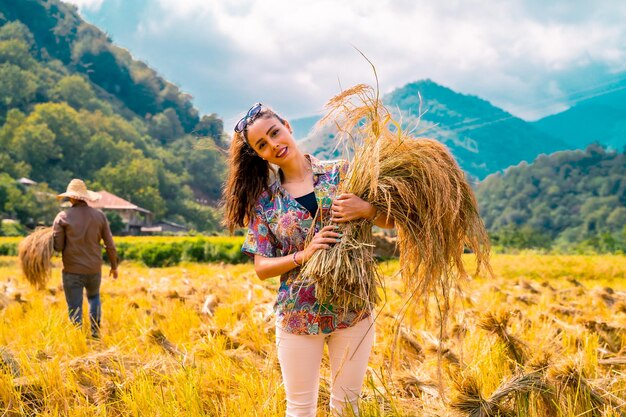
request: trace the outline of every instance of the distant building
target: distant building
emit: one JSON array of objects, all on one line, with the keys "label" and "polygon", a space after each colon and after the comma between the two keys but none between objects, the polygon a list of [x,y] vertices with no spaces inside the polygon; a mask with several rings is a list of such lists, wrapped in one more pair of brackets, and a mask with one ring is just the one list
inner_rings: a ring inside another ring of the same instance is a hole
[{"label": "distant building", "polygon": [[132,235],[140,235],[142,227],[148,227],[152,225],[153,219],[153,214],[149,210],[142,208],[107,191],[97,191],[102,196],[98,201],[92,202],[88,202],[89,206],[100,209],[105,212],[115,212],[121,217],[126,226],[125,232]]},{"label": "distant building", "polygon": [[151,226],[145,226],[141,228],[142,234],[161,234],[165,233],[178,234],[186,234],[190,231],[188,228],[182,225],[172,222],[163,220],[156,223]]},{"label": "distant building", "polygon": [[30,179],[23,177],[19,179],[18,178],[17,182],[25,186],[32,186],[37,184],[38,183]]}]

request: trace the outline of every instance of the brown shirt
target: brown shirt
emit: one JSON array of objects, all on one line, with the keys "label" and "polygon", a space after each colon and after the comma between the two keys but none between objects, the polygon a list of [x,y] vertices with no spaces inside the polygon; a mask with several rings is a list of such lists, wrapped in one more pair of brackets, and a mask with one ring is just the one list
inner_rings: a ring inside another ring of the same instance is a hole
[{"label": "brown shirt", "polygon": [[103,241],[112,269],[117,269],[117,254],[107,219],[102,211],[90,207],[83,201],[78,201],[73,206],[58,214],[55,219],[53,226],[54,249],[62,253],[63,271],[68,273],[81,274],[93,274],[101,272],[102,261],[102,250],[99,241]]}]

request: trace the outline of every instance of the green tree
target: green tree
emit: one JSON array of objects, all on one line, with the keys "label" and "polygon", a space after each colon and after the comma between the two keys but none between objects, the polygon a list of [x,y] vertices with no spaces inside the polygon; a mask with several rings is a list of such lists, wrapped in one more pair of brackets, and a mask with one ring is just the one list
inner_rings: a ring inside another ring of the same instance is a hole
[{"label": "green tree", "polygon": [[61,78],[58,83],[52,91],[51,94],[52,98],[58,101],[64,101],[76,110],[83,108],[94,109],[97,105],[96,97],[90,84],[80,75],[71,75]]},{"label": "green tree", "polygon": [[184,129],[176,113],[173,109],[169,108],[164,111],[152,117],[150,125],[149,134],[157,139],[164,144],[172,141],[178,138],[184,134]]},{"label": "green tree", "polygon": [[611,196],[607,197],[592,197],[587,199],[581,206],[580,213],[584,220],[584,229],[591,235],[595,235],[601,232],[608,232],[607,220],[614,209],[619,206],[619,199],[615,196]]},{"label": "green tree", "polygon": [[14,65],[24,70],[32,70],[36,65],[36,61],[31,55],[29,49],[29,45],[23,41],[18,39],[13,39],[9,40],[4,40],[0,41],[0,62]]},{"label": "green tree", "polygon": [[222,139],[223,131],[223,121],[218,118],[216,114],[212,114],[210,115],[203,115],[198,123],[193,130],[193,134],[200,137],[208,137],[212,138],[215,143],[219,146],[224,146],[223,137]]},{"label": "green tree", "polygon": [[126,226],[121,216],[115,212],[109,211],[105,213],[109,224],[110,230],[113,235],[119,234],[125,230]]},{"label": "green tree", "polygon": [[36,106],[33,112],[29,115],[28,119],[37,124],[41,123],[44,124],[54,133],[56,144],[61,148],[65,165],[75,166],[83,152],[84,146],[87,141],[89,136],[89,132],[79,118],[79,113],[64,103],[44,103]]},{"label": "green tree", "polygon": [[546,249],[550,248],[552,241],[550,236],[540,231],[527,226],[518,227],[511,225],[502,228],[497,231],[492,233],[490,237],[494,245],[497,245],[510,248],[523,249],[528,249],[535,248]]},{"label": "green tree", "polygon": [[626,226],[626,207],[622,206],[618,206],[613,209],[609,215],[606,220],[606,224],[609,229],[614,231],[625,230]]},{"label": "green tree", "polygon": [[224,156],[224,151],[216,145],[212,139],[207,138],[196,140],[192,136],[187,136],[177,141],[172,145],[172,149],[175,154],[182,156],[185,168],[189,175],[189,184],[198,198],[207,202],[214,203],[221,197],[221,189],[227,169]]},{"label": "green tree", "polygon": [[33,101],[37,87],[37,79],[34,74],[15,65],[8,63],[0,64],[0,110],[4,113],[7,109],[16,108],[25,109],[26,105]]},{"label": "green tree", "polygon": [[16,130],[20,128],[25,121],[26,117],[20,110],[16,109],[11,109],[7,114],[5,123],[0,129],[0,149],[3,149],[6,153],[12,154],[12,141]]},{"label": "green tree", "polygon": [[12,21],[8,22],[0,27],[0,41],[16,40],[25,43],[30,50],[35,44],[34,36],[33,35],[26,25],[19,21]]},{"label": "green tree", "polygon": [[116,142],[107,132],[98,132],[93,135],[85,146],[80,163],[83,172],[87,173],[90,177],[98,170],[108,164],[116,164],[123,160],[134,158],[142,158],[143,154],[129,143],[121,140]]},{"label": "green tree", "polygon": [[44,124],[26,123],[16,130],[12,143],[12,148],[19,159],[30,166],[32,179],[39,182],[45,182],[49,180],[49,172],[50,164],[59,160],[62,156],[62,151],[55,142],[55,134]]},{"label": "green tree", "polygon": [[159,185],[157,173],[157,169],[155,161],[145,158],[138,158],[136,159],[120,161],[118,165],[108,165],[96,172],[95,179],[107,190],[119,195],[123,198],[153,212],[156,218],[160,218],[165,212],[165,202],[158,191]]},{"label": "green tree", "polygon": [[8,214],[7,203],[9,201],[11,189],[16,187],[16,181],[7,174],[5,173],[0,173],[0,213]]},{"label": "green tree", "polygon": [[145,125],[137,119],[129,121],[115,114],[111,115],[107,115],[100,111],[91,112],[82,110],[79,113],[81,122],[90,130],[91,135],[98,133],[106,133],[116,142],[125,142],[129,143],[139,151],[146,152],[150,146],[150,139],[145,132],[147,130]]},{"label": "green tree", "polygon": [[45,183],[25,187],[19,184],[12,178],[5,174],[0,174],[0,210],[11,218],[15,218],[19,220],[21,224],[33,227],[39,224],[45,224],[50,225],[58,209],[58,204],[55,199],[55,195],[48,187]]}]

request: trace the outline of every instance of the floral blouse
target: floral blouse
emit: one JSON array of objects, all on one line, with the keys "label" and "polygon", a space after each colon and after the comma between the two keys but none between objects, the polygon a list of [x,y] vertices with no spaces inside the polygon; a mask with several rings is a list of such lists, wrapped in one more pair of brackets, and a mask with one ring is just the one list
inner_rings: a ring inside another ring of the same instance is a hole
[{"label": "floral blouse", "polygon": [[[321,227],[321,220],[314,223],[313,218],[306,208],[301,205],[285,190],[278,179],[260,197],[255,208],[255,215],[250,223],[246,239],[242,247],[242,251],[252,256],[256,254],[267,257],[281,257],[303,249],[307,235],[312,227],[315,234]],[[369,315],[369,310],[344,310],[330,304],[319,303],[315,296],[315,283],[306,284],[296,280],[301,268],[297,267],[282,275],[275,308],[277,326],[290,333],[303,335],[326,334],[338,329],[350,327]],[[327,161],[321,162],[312,156],[306,155],[310,159],[314,178],[314,191],[322,219],[327,219],[340,182],[346,174],[348,167],[348,161]]]}]

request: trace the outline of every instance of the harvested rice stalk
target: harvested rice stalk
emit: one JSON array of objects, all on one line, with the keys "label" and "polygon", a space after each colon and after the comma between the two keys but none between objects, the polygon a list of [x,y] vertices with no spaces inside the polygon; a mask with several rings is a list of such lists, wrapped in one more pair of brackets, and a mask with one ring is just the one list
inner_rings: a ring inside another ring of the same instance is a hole
[{"label": "harvested rice stalk", "polygon": [[[547,407],[546,410],[551,408],[553,388],[546,384],[543,379],[542,373],[538,372],[515,375],[504,381],[492,394],[489,398],[484,398],[481,393],[478,381],[474,378],[466,378],[462,381],[456,382],[457,396],[451,403],[450,406],[462,415],[470,417],[494,417],[503,415],[507,415],[505,406],[509,403],[514,403],[518,401],[524,401],[524,397],[537,393]],[[513,405],[512,409],[516,410],[519,408]]]},{"label": "harvested rice stalk", "polygon": [[39,290],[45,289],[47,283],[50,278],[52,266],[51,259],[54,251],[53,246],[53,233],[52,228],[39,228],[21,241],[18,247],[18,253],[20,265],[23,274],[29,283]]},{"label": "harvested rice stalk", "polygon": [[506,312],[499,314],[495,314],[492,312],[487,312],[478,324],[478,327],[494,334],[498,337],[505,346],[510,357],[514,361],[517,366],[523,365],[525,363],[527,356],[526,352],[527,348],[524,342],[520,339],[510,334],[507,329],[510,317],[510,313]]},{"label": "harvested rice stalk", "polygon": [[622,356],[620,357],[615,357],[603,359],[598,359],[598,364],[604,366],[611,366],[626,365],[626,356]]},{"label": "harvested rice stalk", "polygon": [[[119,404],[117,400],[127,387],[132,385],[138,376],[147,376],[160,378],[164,375],[176,372],[180,365],[178,361],[159,354],[155,359],[147,361],[139,356],[125,354],[115,347],[103,351],[91,352],[61,364],[62,375],[71,376],[80,392],[88,398],[91,403],[113,407]],[[123,413],[112,413],[117,416]]]},{"label": "harvested rice stalk", "polygon": [[5,308],[10,304],[11,300],[5,294],[1,293],[0,294],[0,310],[4,309]]},{"label": "harvested rice stalk", "polygon": [[431,334],[425,331],[421,331],[422,338],[428,345],[426,349],[427,352],[438,356],[442,360],[445,365],[455,368],[461,367],[461,366],[465,367],[466,365],[462,363],[461,359],[448,347],[447,347],[443,341]]},{"label": "harvested rice stalk", "polygon": [[15,378],[20,377],[22,373],[20,364],[16,359],[13,353],[8,349],[3,346],[0,346],[0,370],[7,369],[11,375]]},{"label": "harvested rice stalk", "polygon": [[463,365],[459,356],[454,353],[450,348],[444,346],[438,347],[432,345],[428,347],[427,352],[431,354],[436,355],[441,359],[443,365],[444,365],[451,369],[457,369]]},{"label": "harvested rice stalk", "polygon": [[616,354],[622,351],[624,347],[624,342],[626,339],[626,328],[612,326],[604,322],[598,322],[593,320],[589,320],[584,322],[585,327],[590,331],[596,333],[599,338],[599,342],[607,349]]},{"label": "harvested rice stalk", "polygon": [[455,383],[457,392],[456,396],[450,404],[450,407],[458,413],[458,415],[470,417],[494,417],[501,414],[500,408],[496,402],[492,402],[483,397],[478,381],[474,378],[466,378]]},{"label": "harvested rice stalk", "polygon": [[158,328],[153,328],[148,331],[148,338],[153,341],[160,346],[167,352],[175,356],[182,356],[183,354],[178,348],[177,346],[167,339],[163,332]]},{"label": "harvested rice stalk", "polygon": [[[488,261],[489,247],[488,237],[478,211],[476,200],[463,172],[445,146],[435,140],[411,137],[391,116],[389,112],[381,103],[376,90],[361,84],[349,89],[330,100],[327,105],[329,112],[320,123],[333,122],[338,127],[340,140],[350,145],[354,154],[346,177],[340,186],[340,191],[353,193],[374,205],[378,211],[394,221],[397,232],[401,271],[408,301],[422,301],[432,294],[438,295],[439,308],[445,316],[449,305],[449,291],[467,276],[461,257],[467,247],[476,255],[477,271],[485,267],[490,270]],[[316,297],[342,308],[355,307],[372,307],[379,299],[377,287],[383,285],[375,267],[371,230],[371,222],[363,220],[341,225],[344,238],[328,250],[317,251],[302,269],[301,278],[316,281]]]},{"label": "harvested rice stalk", "polygon": [[409,346],[410,346],[415,353],[418,357],[423,358],[424,355],[422,346],[419,343],[410,333],[408,329],[403,326],[400,329],[400,338]]},{"label": "harvested rice stalk", "polygon": [[[586,375],[582,365],[577,360],[569,360],[550,370],[549,376],[557,382],[561,390],[568,389],[576,393],[576,395],[583,403],[588,402],[584,406],[589,415],[607,415],[602,412],[611,409],[614,411],[623,410],[626,406],[626,402],[599,386],[592,383]],[[620,415],[624,415],[620,411]]]},{"label": "harvested rice stalk", "polygon": [[[19,407],[20,415],[41,415],[45,400],[45,395],[43,385],[37,378],[28,376],[23,376],[13,379],[12,384],[13,390],[17,395],[19,399]],[[11,416],[16,414],[7,414]]]},{"label": "harvested rice stalk", "polygon": [[556,410],[554,406],[555,399],[554,394],[554,388],[545,382],[543,371],[533,372],[533,373],[514,375],[500,385],[497,390],[493,392],[489,399],[490,402],[495,402],[502,403],[507,401],[516,403],[514,409],[519,410],[525,404],[537,402],[531,399],[531,395],[537,395],[541,401],[543,411],[543,415],[556,415]]},{"label": "harvested rice stalk", "polygon": [[397,377],[398,381],[406,394],[411,395],[409,396],[420,398],[424,394],[434,398],[440,398],[440,393],[436,384],[428,380],[417,372],[412,370],[405,370]]}]

